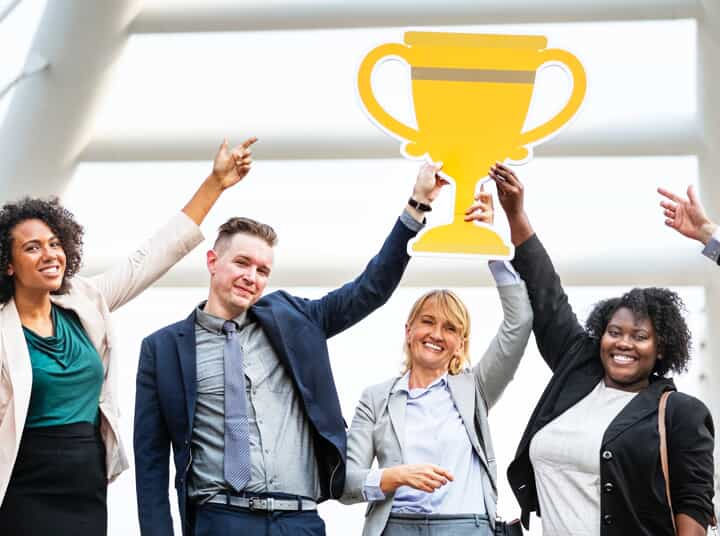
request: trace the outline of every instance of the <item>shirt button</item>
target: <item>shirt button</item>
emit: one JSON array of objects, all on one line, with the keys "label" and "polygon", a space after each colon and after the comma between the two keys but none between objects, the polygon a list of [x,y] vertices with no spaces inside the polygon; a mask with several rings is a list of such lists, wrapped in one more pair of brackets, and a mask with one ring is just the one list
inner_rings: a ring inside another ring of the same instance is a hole
[{"label": "shirt button", "polygon": [[614,484],[611,482],[605,482],[603,486],[603,490],[607,493],[612,493],[614,489]]},{"label": "shirt button", "polygon": [[603,523],[606,525],[612,525],[614,521],[614,519],[612,515],[610,514],[605,514],[603,517]]},{"label": "shirt button", "polygon": [[602,452],[602,458],[606,460],[609,460],[613,458],[613,455],[611,451],[610,450],[606,450]]}]

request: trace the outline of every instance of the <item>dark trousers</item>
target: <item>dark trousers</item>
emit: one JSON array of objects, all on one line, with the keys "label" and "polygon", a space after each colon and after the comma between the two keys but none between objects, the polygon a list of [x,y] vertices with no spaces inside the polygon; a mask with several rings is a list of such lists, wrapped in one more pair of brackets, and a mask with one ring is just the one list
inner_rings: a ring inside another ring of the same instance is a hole
[{"label": "dark trousers", "polygon": [[194,536],[325,536],[325,524],[316,511],[286,512],[273,512],[251,511],[237,507],[214,504],[196,505],[195,514]]}]

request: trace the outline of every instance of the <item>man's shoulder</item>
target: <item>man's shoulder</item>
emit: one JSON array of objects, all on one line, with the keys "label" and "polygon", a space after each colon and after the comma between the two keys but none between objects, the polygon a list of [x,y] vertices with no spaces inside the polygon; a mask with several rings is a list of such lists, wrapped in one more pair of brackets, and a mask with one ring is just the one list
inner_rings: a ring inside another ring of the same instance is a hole
[{"label": "man's shoulder", "polygon": [[188,328],[188,324],[193,322],[192,318],[194,315],[194,310],[190,316],[178,321],[158,329],[145,337],[146,341],[155,343],[160,342],[181,332],[183,332]]}]

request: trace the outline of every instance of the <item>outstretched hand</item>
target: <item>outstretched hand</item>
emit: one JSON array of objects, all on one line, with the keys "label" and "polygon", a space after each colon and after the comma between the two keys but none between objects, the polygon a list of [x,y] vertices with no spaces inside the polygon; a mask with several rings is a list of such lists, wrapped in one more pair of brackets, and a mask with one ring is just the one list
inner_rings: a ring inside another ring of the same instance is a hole
[{"label": "outstretched hand", "polygon": [[687,190],[687,198],[683,198],[664,188],[657,188],[658,193],[668,199],[660,201],[660,205],[664,210],[665,224],[685,236],[706,244],[709,240],[716,226],[706,215],[702,205],[693,186],[689,186]]},{"label": "outstretched hand", "polygon": [[229,148],[227,140],[223,141],[215,157],[213,165],[212,177],[217,181],[222,190],[226,189],[240,182],[249,173],[252,163],[252,154],[250,146],[257,141],[257,137],[250,137],[242,143],[231,150]]},{"label": "outstretched hand", "polygon": [[501,163],[497,163],[490,168],[488,176],[496,183],[499,201],[508,218],[521,214],[524,210],[524,187],[512,170]]},{"label": "outstretched hand", "polygon": [[439,172],[443,164],[441,163],[424,163],[420,168],[413,191],[413,198],[418,202],[430,204],[437,198],[443,186],[450,183],[440,176]]}]

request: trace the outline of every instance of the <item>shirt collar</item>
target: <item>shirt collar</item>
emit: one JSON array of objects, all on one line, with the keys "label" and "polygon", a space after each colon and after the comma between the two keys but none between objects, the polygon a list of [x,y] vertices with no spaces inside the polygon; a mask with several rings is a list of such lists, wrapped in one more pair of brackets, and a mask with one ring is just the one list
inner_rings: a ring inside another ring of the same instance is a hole
[{"label": "shirt collar", "polygon": [[397,382],[393,391],[403,391],[413,398],[421,395],[428,391],[438,387],[444,387],[448,384],[447,380],[448,372],[446,372],[428,385],[427,387],[423,388],[409,389],[409,379],[410,371],[407,371]]},{"label": "shirt collar", "polygon": [[[204,311],[204,308],[207,302],[205,300],[196,307],[196,323],[206,330],[216,334],[223,334],[222,328],[226,320],[211,314]],[[242,329],[249,321],[247,317],[247,311],[243,311],[240,315],[232,319],[238,327],[238,330]]]}]

